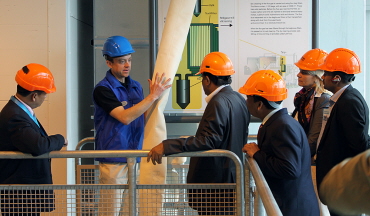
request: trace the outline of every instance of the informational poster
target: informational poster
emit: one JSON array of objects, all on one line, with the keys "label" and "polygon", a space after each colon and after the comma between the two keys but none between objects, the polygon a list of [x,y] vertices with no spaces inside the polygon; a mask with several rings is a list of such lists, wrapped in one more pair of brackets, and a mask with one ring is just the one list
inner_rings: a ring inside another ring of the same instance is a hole
[{"label": "informational poster", "polygon": [[[311,1],[303,0],[198,0],[194,12],[185,47],[183,52],[182,59],[175,77],[167,105],[164,111],[166,113],[203,113],[206,106],[205,97],[199,77],[194,75],[199,71],[199,67],[204,56],[210,52],[217,51],[226,53],[233,62],[236,73],[232,78],[233,82],[231,86],[237,91],[245,82],[251,74],[259,70],[270,69],[282,75],[286,82],[289,90],[288,97],[283,104],[291,113],[294,109],[293,102],[294,95],[300,88],[297,84],[297,78],[298,68],[294,65],[304,53],[311,49]],[[160,0],[158,6],[159,10],[158,25],[160,34],[166,19],[166,13],[170,0]]]},{"label": "informational poster", "polygon": [[239,71],[237,80],[239,86],[243,85],[250,75],[255,71],[268,69],[276,71],[283,76],[289,90],[288,97],[284,102],[284,107],[287,107],[289,112],[294,111],[293,101],[294,95],[300,88],[297,84],[297,74],[300,70],[293,64],[299,60],[304,53],[310,49],[311,45],[311,21],[310,10],[311,6],[307,3],[311,1],[299,0],[294,1],[288,0],[274,0],[268,1],[252,0],[246,1],[239,1],[238,18],[240,22],[240,27],[238,31],[238,67]]}]

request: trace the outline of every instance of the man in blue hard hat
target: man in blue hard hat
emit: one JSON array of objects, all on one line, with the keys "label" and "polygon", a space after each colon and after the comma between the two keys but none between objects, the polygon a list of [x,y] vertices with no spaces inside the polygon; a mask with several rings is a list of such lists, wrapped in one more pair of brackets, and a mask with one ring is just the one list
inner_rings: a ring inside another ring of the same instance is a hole
[{"label": "man in blue hard hat", "polygon": [[[94,121],[96,134],[95,139],[95,150],[142,150],[144,127],[144,114],[149,107],[161,96],[163,92],[171,86],[170,79],[165,80],[164,75],[159,76],[156,73],[154,83],[149,79],[150,94],[144,98],[142,86],[136,81],[130,78],[132,58],[131,54],[135,52],[130,43],[125,37],[119,36],[112,36],[105,41],[102,52],[109,70],[106,72],[106,76],[96,85],[93,92],[94,111]],[[99,163],[100,178],[99,178],[100,184],[127,184],[128,180],[127,178],[128,168],[126,158],[96,158]],[[99,207],[100,215],[123,215],[123,210],[128,213],[128,207],[124,204],[129,202],[122,190],[101,190]]]}]

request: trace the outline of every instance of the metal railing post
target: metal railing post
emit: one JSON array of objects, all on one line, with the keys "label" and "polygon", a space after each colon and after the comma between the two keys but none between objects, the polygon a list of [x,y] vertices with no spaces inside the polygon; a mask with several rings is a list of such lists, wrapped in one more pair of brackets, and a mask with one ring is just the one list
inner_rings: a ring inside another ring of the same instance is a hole
[{"label": "metal railing post", "polygon": [[[256,186],[258,193],[259,194],[255,193],[257,198],[255,206],[259,209],[255,209],[253,210],[258,211],[258,216],[261,211],[261,209],[260,208],[264,206],[266,211],[267,215],[279,216],[283,216],[280,209],[276,202],[268,185],[257,163],[253,158],[247,157],[246,164],[248,164],[253,175],[253,180],[254,178]],[[261,202],[257,199],[262,199],[263,205],[258,202]]]},{"label": "metal railing post", "polygon": [[128,179],[129,185],[128,183],[129,189],[129,215],[134,216],[136,215],[136,201],[137,203],[136,196],[137,185],[136,172],[136,158],[134,157],[129,157],[127,158],[128,168]]},{"label": "metal railing post", "polygon": [[254,205],[256,190],[254,179],[252,175],[252,173],[250,170],[249,175],[250,180],[249,182],[249,186],[250,190],[249,199],[250,201],[249,206],[250,212],[250,216],[254,216],[255,211],[254,210]]},{"label": "metal railing post", "polygon": [[254,212],[255,216],[265,216],[266,214],[262,200],[258,191],[257,189],[254,194],[255,194],[254,208]]},{"label": "metal railing post", "polygon": [[244,166],[244,177],[245,175],[244,183],[245,187],[244,194],[245,202],[246,216],[252,216],[250,210],[249,203],[250,205],[250,199],[251,201],[249,194],[251,193],[250,182],[250,173],[249,166],[245,165],[247,166]]},{"label": "metal railing post", "polygon": [[[244,171],[242,166],[240,165],[242,164],[239,158],[235,155],[235,157],[230,159],[233,159],[236,169],[240,171],[238,172],[237,170],[236,175],[236,191],[239,191],[239,193],[236,193],[237,197],[236,198],[236,208],[239,213],[240,216],[244,216],[245,214],[245,210],[243,201],[244,201],[243,197],[244,191]],[[231,151],[230,153],[232,153]]]}]

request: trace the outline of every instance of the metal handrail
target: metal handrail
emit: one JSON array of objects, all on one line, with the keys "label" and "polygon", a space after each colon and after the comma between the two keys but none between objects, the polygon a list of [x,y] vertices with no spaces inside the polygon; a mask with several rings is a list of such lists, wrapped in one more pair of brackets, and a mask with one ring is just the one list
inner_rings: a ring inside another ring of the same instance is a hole
[{"label": "metal handrail", "polygon": [[[93,137],[87,137],[85,138],[81,140],[80,140],[75,149],[76,150],[81,150],[84,145],[88,143],[93,143],[95,142],[95,138]],[[248,135],[248,139],[257,139],[257,135]]]},{"label": "metal handrail", "polygon": [[[0,159],[29,159],[52,158],[107,158],[126,157],[128,162],[129,171],[129,182],[131,182],[129,185],[129,197],[131,197],[129,205],[133,207],[130,208],[130,215],[135,215],[136,199],[136,175],[134,169],[136,162],[136,157],[146,157],[150,151],[142,150],[79,150],[77,151],[54,151],[38,156],[34,156],[20,152],[14,151],[0,151]],[[201,151],[197,152],[187,152],[166,156],[167,157],[226,157],[230,158],[234,162],[236,169],[236,191],[238,191],[240,195],[236,196],[236,208],[237,214],[241,216],[245,214],[243,199],[244,189],[243,183],[244,183],[244,172],[242,163],[239,158],[236,154],[230,151],[226,150],[218,150]]]},{"label": "metal handrail", "polygon": [[[249,181],[255,183],[259,196],[261,199],[267,214],[267,215],[272,216],[282,216],[282,212],[277,204],[275,199],[257,163],[253,158],[247,157],[245,161],[246,166],[245,167],[245,176],[249,173],[247,169],[249,168],[255,181]],[[257,215],[263,215],[258,210]],[[253,215],[253,212],[251,212],[250,215]],[[256,206],[259,207],[261,206]]]},{"label": "metal handrail", "polygon": [[82,148],[85,144],[90,143],[94,143],[95,141],[95,137],[87,137],[85,138],[81,140],[80,140],[75,149],[76,150],[82,150]]},{"label": "metal handrail", "polygon": [[[82,150],[83,146],[89,143],[94,143],[95,141],[95,137],[87,137],[79,141],[75,149],[76,150]],[[81,162],[81,158],[77,158],[75,161],[75,170],[77,170],[77,166],[82,164]]]}]

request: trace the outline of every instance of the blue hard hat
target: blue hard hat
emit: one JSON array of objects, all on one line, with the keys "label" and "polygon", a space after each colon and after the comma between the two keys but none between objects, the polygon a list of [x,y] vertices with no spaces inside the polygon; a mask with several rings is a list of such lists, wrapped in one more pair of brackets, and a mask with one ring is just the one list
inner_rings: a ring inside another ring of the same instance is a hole
[{"label": "blue hard hat", "polygon": [[114,58],[115,57],[117,57],[133,53],[135,52],[132,47],[130,43],[125,37],[119,36],[112,36],[108,38],[107,39],[103,46],[102,54],[105,55],[107,55]]}]

